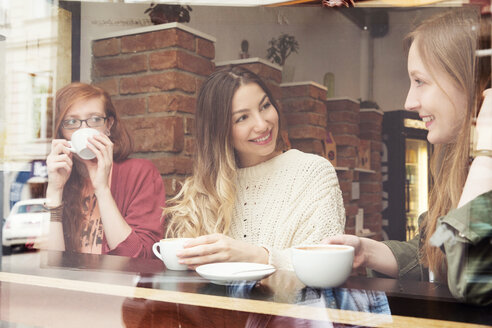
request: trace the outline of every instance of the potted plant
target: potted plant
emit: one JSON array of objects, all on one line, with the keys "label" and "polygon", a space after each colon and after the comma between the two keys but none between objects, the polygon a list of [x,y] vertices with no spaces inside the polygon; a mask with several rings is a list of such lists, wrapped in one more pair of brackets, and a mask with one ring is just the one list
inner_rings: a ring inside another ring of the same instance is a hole
[{"label": "potted plant", "polygon": [[273,63],[275,63],[283,67],[282,70],[282,82],[292,82],[294,77],[295,67],[291,66],[285,65],[285,62],[292,52],[298,52],[299,46],[297,41],[294,36],[283,33],[277,38],[272,38],[269,42],[270,47],[267,50],[267,58]]},{"label": "potted plant", "polygon": [[149,8],[146,9],[144,13],[148,13],[151,21],[154,25],[163,24],[173,22],[185,23],[190,21],[190,13],[192,10],[191,6],[185,5],[186,6],[179,5],[159,4],[151,3]]},{"label": "potted plant", "polygon": [[267,59],[271,60],[272,62],[277,64],[281,66],[284,66],[286,60],[292,52],[298,53],[299,45],[294,36],[283,33],[277,38],[272,38],[269,42],[270,47],[267,50]]}]

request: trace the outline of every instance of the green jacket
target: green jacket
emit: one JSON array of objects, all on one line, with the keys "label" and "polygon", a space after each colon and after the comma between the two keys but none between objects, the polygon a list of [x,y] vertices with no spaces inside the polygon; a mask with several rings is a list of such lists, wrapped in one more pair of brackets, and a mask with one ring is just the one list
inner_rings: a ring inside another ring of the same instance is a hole
[{"label": "green jacket", "polygon": [[[450,291],[456,298],[464,302],[486,305],[492,304],[492,190],[479,196],[460,208],[452,210],[446,215],[438,219],[438,226],[436,230],[450,234],[448,238],[443,237],[444,241],[441,247],[446,254],[447,264],[447,280]],[[419,251],[422,241],[418,235],[408,242],[394,241],[384,241],[394,254],[398,264],[398,279],[428,280],[428,270],[422,266],[419,260]],[[419,223],[423,218],[424,214],[419,218]]]}]

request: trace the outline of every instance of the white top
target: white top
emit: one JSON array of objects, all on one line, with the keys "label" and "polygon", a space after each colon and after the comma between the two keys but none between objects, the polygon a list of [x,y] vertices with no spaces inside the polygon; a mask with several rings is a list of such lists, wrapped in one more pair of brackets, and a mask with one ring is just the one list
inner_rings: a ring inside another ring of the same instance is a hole
[{"label": "white top", "polygon": [[298,150],[292,149],[269,160],[252,167],[239,169],[236,185],[237,193],[230,233],[231,237],[265,247],[269,252],[269,263],[279,268],[292,270],[290,246],[318,243],[325,237],[343,233],[345,224],[345,211],[337,177],[335,170],[328,160],[318,155],[304,153]]}]

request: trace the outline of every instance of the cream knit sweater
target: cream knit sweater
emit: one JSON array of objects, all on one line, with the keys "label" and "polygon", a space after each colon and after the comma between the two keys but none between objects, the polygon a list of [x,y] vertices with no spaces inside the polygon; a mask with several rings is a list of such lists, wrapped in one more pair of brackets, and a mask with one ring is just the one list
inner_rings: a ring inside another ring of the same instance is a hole
[{"label": "cream knit sweater", "polygon": [[343,233],[345,224],[345,211],[336,173],[330,162],[321,156],[305,153],[298,150],[292,149],[269,160],[252,167],[239,169],[236,183],[237,193],[230,233],[230,237],[265,247],[269,252],[269,263],[279,268],[292,270],[290,247],[301,244],[319,243],[325,237]]}]

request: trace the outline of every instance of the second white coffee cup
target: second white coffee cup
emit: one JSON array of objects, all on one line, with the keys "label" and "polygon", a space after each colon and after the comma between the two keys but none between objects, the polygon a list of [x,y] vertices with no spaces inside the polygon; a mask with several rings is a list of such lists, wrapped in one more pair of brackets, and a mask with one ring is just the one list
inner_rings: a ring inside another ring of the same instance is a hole
[{"label": "second white coffee cup", "polygon": [[354,254],[354,248],[346,245],[305,245],[292,247],[292,261],[295,272],[300,281],[307,286],[315,288],[327,288],[336,287],[342,284],[349,276],[352,270]]},{"label": "second white coffee cup", "polygon": [[88,142],[88,138],[97,135],[101,133],[97,130],[92,128],[83,128],[79,129],[73,133],[70,141],[69,142],[70,146],[69,150],[77,154],[81,158],[85,160],[89,160],[95,158],[96,156],[87,146]]},{"label": "second white coffee cup", "polygon": [[183,249],[183,245],[187,240],[191,240],[193,238],[171,238],[167,239],[162,239],[158,242],[154,243],[153,248],[152,248],[155,255],[163,261],[167,269],[174,270],[187,270],[189,266],[178,263],[178,257],[176,256],[176,252],[181,249]]}]

